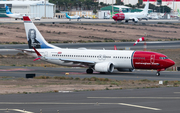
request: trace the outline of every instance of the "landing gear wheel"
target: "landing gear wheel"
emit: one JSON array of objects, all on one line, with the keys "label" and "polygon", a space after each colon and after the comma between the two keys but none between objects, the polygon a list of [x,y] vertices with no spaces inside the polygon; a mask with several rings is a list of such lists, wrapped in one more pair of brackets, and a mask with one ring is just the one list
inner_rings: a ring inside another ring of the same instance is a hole
[{"label": "landing gear wheel", "polygon": [[128,23],[128,20],[124,21],[127,23]]},{"label": "landing gear wheel", "polygon": [[86,72],[88,74],[92,74],[93,73],[93,69],[87,69]]},{"label": "landing gear wheel", "polygon": [[159,76],[160,76],[160,72],[157,72],[156,75]]}]

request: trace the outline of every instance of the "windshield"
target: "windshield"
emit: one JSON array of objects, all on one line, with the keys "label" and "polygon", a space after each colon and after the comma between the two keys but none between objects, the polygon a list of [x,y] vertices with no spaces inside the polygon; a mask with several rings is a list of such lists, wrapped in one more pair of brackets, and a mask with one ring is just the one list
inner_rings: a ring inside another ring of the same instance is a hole
[{"label": "windshield", "polygon": [[165,60],[163,59],[168,59],[168,57],[160,57],[160,59]]}]

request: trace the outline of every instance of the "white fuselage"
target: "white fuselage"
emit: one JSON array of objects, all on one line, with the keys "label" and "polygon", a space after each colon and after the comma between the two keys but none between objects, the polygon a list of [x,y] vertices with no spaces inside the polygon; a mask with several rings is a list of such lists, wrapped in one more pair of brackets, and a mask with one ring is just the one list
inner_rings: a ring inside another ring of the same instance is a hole
[{"label": "white fuselage", "polygon": [[147,15],[149,14],[145,13],[124,13],[125,17],[125,20],[130,20],[136,18],[138,19],[147,18]]},{"label": "white fuselage", "polygon": [[76,15],[74,16],[68,16],[72,19],[78,19],[80,17]]},{"label": "white fuselage", "polygon": [[[114,67],[117,68],[133,68],[132,59],[134,51],[128,50],[130,51],[124,50],[90,50],[84,49],[86,50],[76,49],[37,49],[42,56],[45,57],[53,58],[66,59],[80,60],[87,61],[91,61],[97,63],[105,62],[109,62],[113,63]],[[85,66],[80,63],[67,62],[55,59],[45,59],[45,61],[56,64],[66,66],[81,67]],[[36,53],[26,53],[35,57],[37,57]],[[28,49],[28,50],[32,50],[33,51],[32,49]]]},{"label": "white fuselage", "polygon": [[19,19],[23,18],[23,15],[19,14],[6,14],[6,16],[13,18],[19,18]]}]

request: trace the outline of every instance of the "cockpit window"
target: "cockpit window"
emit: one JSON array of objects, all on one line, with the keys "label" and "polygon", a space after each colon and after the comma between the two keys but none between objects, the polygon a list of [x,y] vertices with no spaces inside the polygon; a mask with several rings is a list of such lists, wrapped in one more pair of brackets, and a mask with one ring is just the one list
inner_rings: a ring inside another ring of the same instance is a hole
[{"label": "cockpit window", "polygon": [[160,59],[165,60],[163,59],[168,59],[168,57],[160,57]]},{"label": "cockpit window", "polygon": [[118,16],[117,14],[116,17]]}]

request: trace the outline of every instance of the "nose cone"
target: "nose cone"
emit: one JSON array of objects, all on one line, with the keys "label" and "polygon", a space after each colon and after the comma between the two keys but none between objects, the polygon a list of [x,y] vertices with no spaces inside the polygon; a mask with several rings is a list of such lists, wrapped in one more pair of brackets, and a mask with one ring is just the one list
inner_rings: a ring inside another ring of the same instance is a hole
[{"label": "nose cone", "polygon": [[115,19],[116,19],[114,15],[112,18]]},{"label": "nose cone", "polygon": [[168,63],[169,67],[170,67],[176,64],[175,63],[174,61],[169,59]]}]

